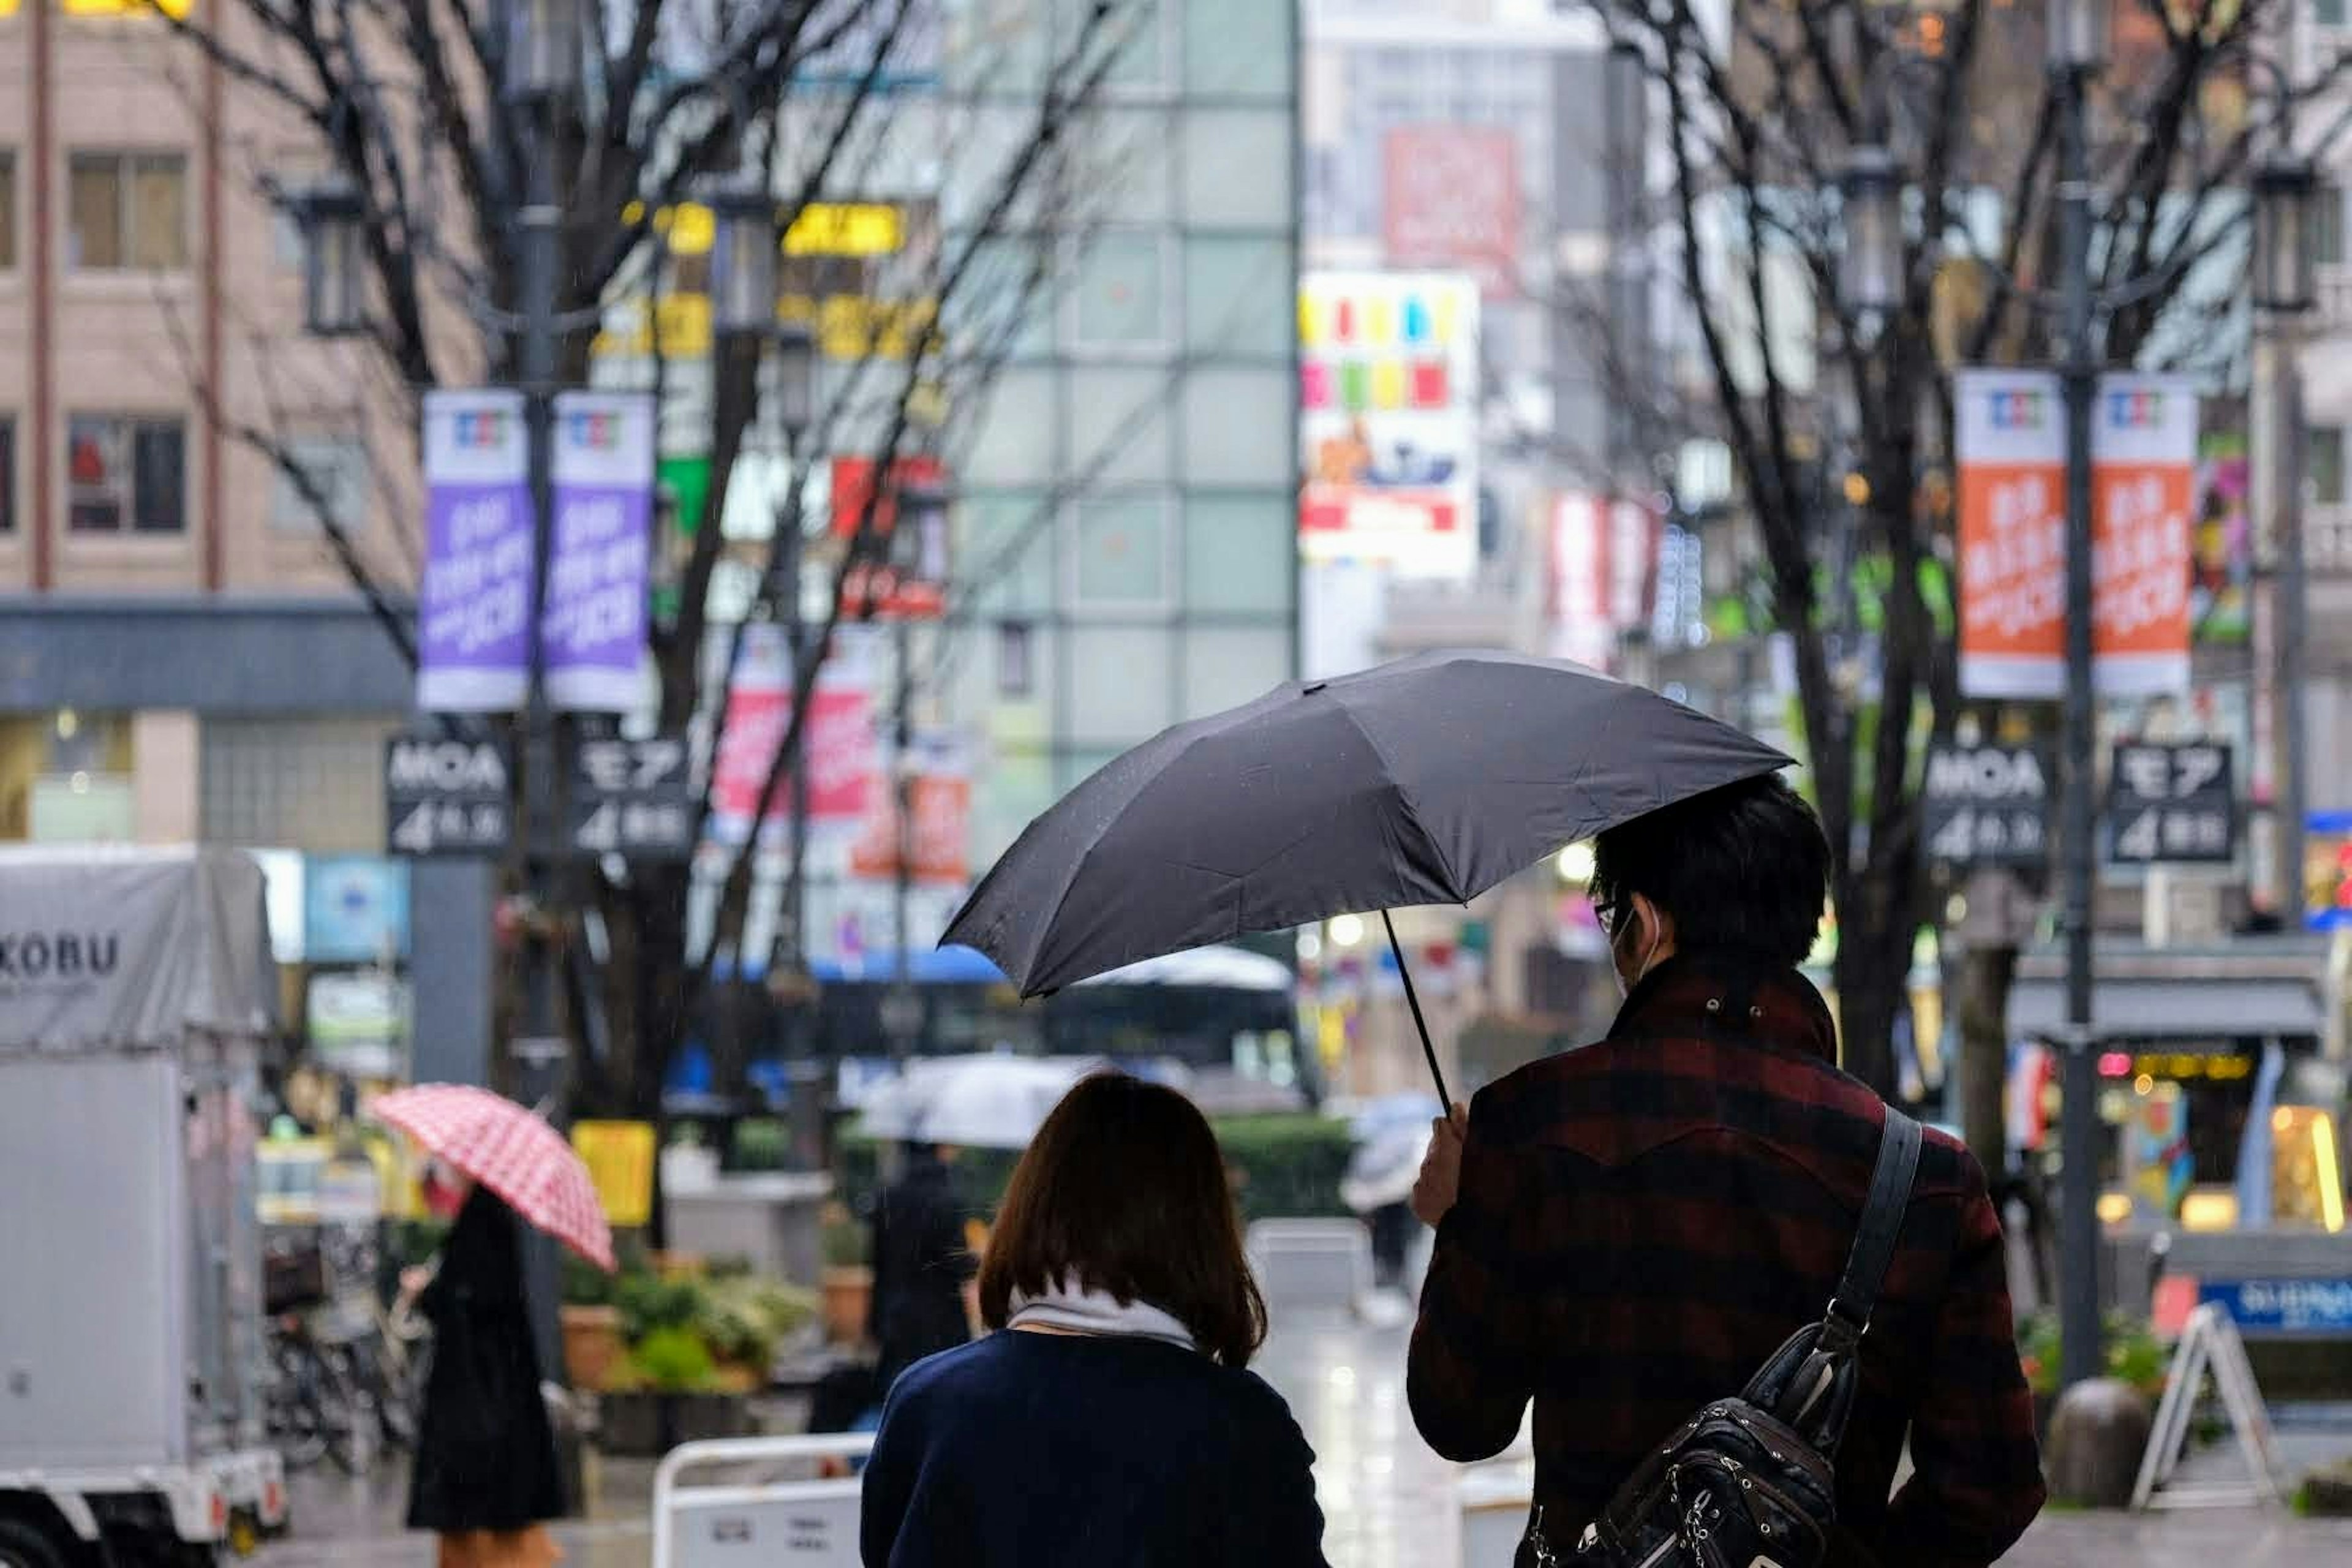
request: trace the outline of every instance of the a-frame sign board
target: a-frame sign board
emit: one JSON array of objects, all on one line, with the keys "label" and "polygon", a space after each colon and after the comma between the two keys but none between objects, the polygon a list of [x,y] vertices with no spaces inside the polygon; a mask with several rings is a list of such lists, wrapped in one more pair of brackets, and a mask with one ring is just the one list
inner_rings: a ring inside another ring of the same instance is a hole
[{"label": "a-frame sign board", "polygon": [[[2238,1507],[2283,1501],[2271,1423],[2234,1321],[2218,1303],[2206,1303],[2193,1311],[2179,1343],[2134,1492],[2133,1508]],[[2249,1475],[2245,1482],[2175,1487],[2169,1484],[2183,1455],[2209,1371],[2226,1413]]]}]

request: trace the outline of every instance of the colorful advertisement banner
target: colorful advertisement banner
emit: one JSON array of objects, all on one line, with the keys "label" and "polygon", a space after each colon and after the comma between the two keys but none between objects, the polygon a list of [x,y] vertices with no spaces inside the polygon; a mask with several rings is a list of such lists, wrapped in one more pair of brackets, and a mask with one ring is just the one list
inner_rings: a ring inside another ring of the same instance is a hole
[{"label": "colorful advertisement banner", "polygon": [[1567,492],[1555,499],[1551,539],[1552,569],[1550,606],[1553,656],[1608,672],[1617,668],[1622,634],[1649,623],[1654,607],[1660,541],[1659,519],[1642,502]]},{"label": "colorful advertisement banner", "polygon": [[2194,381],[2179,376],[2118,374],[2101,377],[2093,415],[2095,616],[2098,688],[2104,695],[2130,697],[2185,693],[2190,686],[2190,584],[2200,410]]},{"label": "colorful advertisement banner", "polygon": [[1458,269],[1471,273],[1487,296],[1516,297],[1520,291],[1518,270],[1521,209],[1517,133],[1507,128],[1439,123],[1395,127],[1388,132],[1383,141],[1383,242],[1388,264],[1398,268]]},{"label": "colorful advertisement banner", "polygon": [[[719,748],[712,778],[710,836],[720,843],[741,844],[749,836],[761,795],[785,739],[791,719],[793,683],[789,647],[782,627],[770,622],[747,626],[728,700],[728,718]],[[809,811],[812,828],[856,828],[865,823],[879,775],[872,700],[872,658],[864,655],[859,638],[837,633],[835,651],[820,669],[803,750],[809,770]],[[791,796],[788,773],[782,775],[761,831],[762,842],[781,842],[786,830]]]},{"label": "colorful advertisement banner", "polygon": [[2190,608],[2193,640],[2201,645],[2242,645],[2248,641],[2252,626],[2252,593],[2254,554],[2251,501],[2251,466],[2241,403],[2235,427],[2214,427],[2210,422],[2199,442],[2197,481],[2198,502],[2192,538],[2192,577]]},{"label": "colorful advertisement banner", "polygon": [[845,619],[939,619],[945,614],[949,568],[949,513],[944,506],[927,509],[915,522],[919,533],[902,540],[898,533],[900,493],[915,487],[943,489],[947,482],[946,469],[937,458],[916,457],[894,460],[888,467],[889,480],[878,499],[874,496],[876,464],[867,458],[835,457],[830,468],[830,531],[845,547],[866,524],[866,536],[861,554],[842,581]]},{"label": "colorful advertisement banner", "polygon": [[[963,885],[971,877],[969,848],[972,795],[971,750],[962,738],[950,732],[913,736],[908,790],[911,831],[910,879],[919,883]],[[897,789],[886,786],[872,791],[872,807],[850,857],[852,877],[881,879],[896,878],[899,858],[900,833]]]},{"label": "colorful advertisement banner", "polygon": [[636,709],[646,699],[656,408],[649,394],[569,392],[555,399],[552,462],[553,526],[543,628],[548,700],[561,711],[621,712]]},{"label": "colorful advertisement banner", "polygon": [[1300,517],[1301,552],[1310,561],[1376,563],[1404,577],[1465,581],[1478,560],[1477,460],[1478,286],[1469,275],[1441,273],[1313,272],[1302,278],[1299,304],[1301,340],[1300,435],[1306,470]]},{"label": "colorful advertisement banner", "polygon": [[417,705],[431,712],[488,712],[519,710],[528,693],[534,526],[528,481],[528,443],[521,393],[502,389],[428,391],[424,399],[423,468],[427,494],[425,548],[419,597]]},{"label": "colorful advertisement banner", "polygon": [[[2047,371],[1967,370],[1954,376],[1959,501],[1960,672],[1963,693],[1978,698],[2050,700],[2063,691],[2065,588],[2065,420],[2059,377]],[[2093,419],[2094,588],[2097,685],[2105,696],[2148,696],[2188,689],[2191,525],[2198,426],[2197,397],[2189,382],[2173,377],[2112,375],[2100,380]]]}]

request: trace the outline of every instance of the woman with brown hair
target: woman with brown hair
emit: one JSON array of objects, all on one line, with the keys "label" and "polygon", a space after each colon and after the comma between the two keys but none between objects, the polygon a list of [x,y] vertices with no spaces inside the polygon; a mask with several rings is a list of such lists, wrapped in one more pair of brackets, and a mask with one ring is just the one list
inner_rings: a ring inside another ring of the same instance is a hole
[{"label": "woman with brown hair", "polygon": [[862,1551],[866,1568],[1037,1568],[1160,1564],[1322,1565],[1322,1517],[1314,1498],[1312,1454],[1280,1396],[1244,1367],[1265,1337],[1265,1308],[1246,1263],[1220,1150],[1204,1118],[1181,1094],[1124,1076],[1104,1073],[1079,1083],[1047,1119],[1013,1173],[981,1268],[978,1291],[988,1338],[917,1363],[893,1385],[864,1483]]}]

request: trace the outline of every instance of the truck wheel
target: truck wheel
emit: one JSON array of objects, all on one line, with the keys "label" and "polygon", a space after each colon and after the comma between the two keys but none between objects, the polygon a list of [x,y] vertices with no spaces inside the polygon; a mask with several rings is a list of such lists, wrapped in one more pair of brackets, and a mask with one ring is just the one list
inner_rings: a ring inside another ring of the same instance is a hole
[{"label": "truck wheel", "polygon": [[0,1517],[0,1568],[78,1568],[75,1560],[68,1555],[47,1530],[18,1518]]}]

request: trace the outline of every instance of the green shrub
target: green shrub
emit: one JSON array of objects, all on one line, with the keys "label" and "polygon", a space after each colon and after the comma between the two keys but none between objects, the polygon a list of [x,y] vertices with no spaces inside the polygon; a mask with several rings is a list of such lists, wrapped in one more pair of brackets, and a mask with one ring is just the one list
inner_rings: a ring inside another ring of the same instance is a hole
[{"label": "green shrub", "polygon": [[1349,1214],[1339,1196],[1339,1186],[1355,1147],[1349,1125],[1308,1112],[1223,1118],[1213,1123],[1236,1185],[1236,1198],[1244,1222],[1271,1218],[1340,1217]]},{"label": "green shrub", "polygon": [[[2146,1322],[2112,1311],[2104,1319],[2104,1373],[2152,1395],[2161,1393],[2171,1358]],[[2058,1321],[2054,1313],[2042,1312],[2028,1318],[2019,1328],[2019,1353],[2031,1387],[2036,1394],[2047,1396],[2057,1394],[2062,1361],[2062,1344]]]},{"label": "green shrub", "polygon": [[717,1367],[710,1350],[691,1328],[665,1327],[652,1331],[637,1343],[632,1356],[633,1368],[647,1388],[660,1393],[689,1393],[706,1391],[717,1383]]},{"label": "green shrub", "polygon": [[[1354,1147],[1347,1123],[1305,1112],[1212,1119],[1213,1127],[1235,1182],[1237,1201],[1244,1221],[1278,1217],[1338,1217],[1348,1214],[1338,1191]],[[836,1158],[836,1187],[846,1211],[861,1225],[869,1220],[879,1187],[880,1142],[854,1133],[839,1141]],[[1000,1202],[1020,1152],[974,1149],[963,1151],[955,1166],[957,1186],[974,1215],[992,1215]],[[829,1239],[827,1263],[836,1263]]]},{"label": "green shrub", "polygon": [[733,1131],[731,1168],[745,1173],[782,1171],[791,1163],[790,1131],[784,1121],[771,1118],[752,1118],[739,1122]]},{"label": "green shrub", "polygon": [[650,1272],[625,1274],[616,1283],[613,1302],[622,1312],[625,1337],[634,1345],[642,1342],[665,1331],[690,1329],[703,1307],[703,1289],[692,1280],[667,1280]]}]

